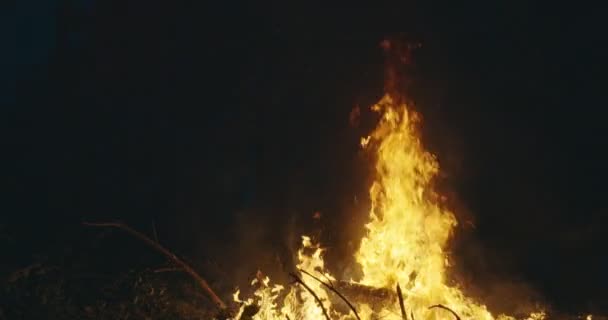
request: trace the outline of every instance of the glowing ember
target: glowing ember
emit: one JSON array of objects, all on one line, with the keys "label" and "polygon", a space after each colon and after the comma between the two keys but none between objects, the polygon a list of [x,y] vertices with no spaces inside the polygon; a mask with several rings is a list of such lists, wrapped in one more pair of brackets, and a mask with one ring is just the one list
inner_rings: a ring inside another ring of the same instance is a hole
[{"label": "glowing ember", "polygon": [[[381,113],[381,120],[371,135],[362,139],[362,146],[376,153],[376,178],[370,189],[371,206],[370,220],[366,227],[367,233],[354,257],[364,272],[362,278],[351,284],[369,288],[379,288],[392,293],[390,297],[381,302],[371,299],[352,301],[362,319],[403,319],[395,288],[399,285],[403,293],[403,303],[409,320],[451,319],[455,316],[445,308],[428,308],[439,304],[452,310],[463,319],[490,320],[495,318],[484,305],[469,298],[458,288],[447,284],[446,271],[449,263],[446,251],[447,242],[457,222],[454,214],[441,206],[440,196],[432,188],[432,180],[440,170],[435,157],[424,149],[416,130],[418,116],[404,104],[398,104],[387,94],[371,109]],[[285,293],[282,286],[271,286],[267,277],[259,286],[253,299],[240,301],[236,292],[235,301],[242,303],[241,314],[247,305],[258,304],[261,309],[252,319],[324,319],[324,311],[309,291],[299,286],[291,286]],[[298,254],[298,268],[318,275],[330,283],[336,280],[325,271],[321,248],[311,242],[310,238],[303,236],[302,247]],[[310,278],[303,278],[309,287],[315,292],[332,319],[355,319],[354,313],[344,308],[338,308],[334,294],[325,289],[321,283]],[[529,320],[542,320],[545,316],[544,311],[528,315]],[[514,319],[501,314],[501,319]]]}]

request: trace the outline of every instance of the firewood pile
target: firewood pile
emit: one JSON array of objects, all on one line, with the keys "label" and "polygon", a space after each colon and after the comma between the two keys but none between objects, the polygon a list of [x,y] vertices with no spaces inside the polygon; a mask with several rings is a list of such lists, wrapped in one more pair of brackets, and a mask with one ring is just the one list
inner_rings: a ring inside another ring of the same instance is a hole
[{"label": "firewood pile", "polygon": [[[35,264],[13,272],[7,280],[8,285],[0,295],[0,300],[5,300],[0,306],[0,320],[20,318],[27,319],[32,317],[62,319],[126,319],[130,318],[145,319],[188,319],[247,320],[253,319],[260,309],[260,305],[254,303],[245,307],[238,319],[235,316],[240,306],[233,302],[225,303],[207,281],[189,264],[148,236],[118,221],[109,223],[84,223],[88,227],[115,228],[124,231],[163,255],[169,263],[167,267],[128,272],[117,278],[111,279],[97,279],[97,285],[102,293],[102,300],[84,302],[72,297],[82,295],[80,300],[86,300],[82,292],[92,289],[90,287],[76,291],[66,278],[66,273],[58,268]],[[343,314],[349,314],[360,320],[358,306],[364,304],[370,306],[374,312],[378,313],[387,306],[394,306],[399,303],[402,320],[416,320],[415,316],[405,305],[401,288],[378,288],[346,281],[332,280],[318,276],[310,270],[299,269],[290,274],[293,281],[291,285],[297,286],[313,295],[324,312],[325,320],[332,320],[316,292],[307,285],[315,281],[320,283],[329,294],[334,309]],[[585,316],[574,317],[569,315],[547,314],[549,319],[596,320],[608,320],[608,317],[594,315],[592,319]],[[442,309],[456,320],[461,320],[460,316],[448,306],[438,304],[429,306],[429,309]],[[41,310],[33,310],[32,305],[41,305]],[[171,283],[167,283],[167,277],[172,277]],[[14,308],[7,309],[4,302]],[[74,277],[86,277],[86,275],[74,275]]]}]

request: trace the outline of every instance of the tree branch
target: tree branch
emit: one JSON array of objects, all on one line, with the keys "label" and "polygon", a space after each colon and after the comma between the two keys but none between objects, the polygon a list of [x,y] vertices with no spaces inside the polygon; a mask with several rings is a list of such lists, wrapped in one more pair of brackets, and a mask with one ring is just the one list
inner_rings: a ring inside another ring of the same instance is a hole
[{"label": "tree branch", "polygon": [[349,307],[353,312],[355,316],[358,320],[361,320],[359,316],[355,307],[336,289],[332,285],[325,282],[303,269],[297,269],[301,272],[311,277],[320,283],[339,296]]},{"label": "tree branch", "polygon": [[318,304],[321,308],[323,312],[326,319],[327,320],[331,320],[321,300],[315,292],[307,285],[294,273],[289,273],[289,274],[294,280],[296,282],[302,285],[315,299]]},{"label": "tree branch", "polygon": [[223,310],[227,308],[225,304],[210,287],[205,279],[200,276],[195,270],[181,259],[167,249],[165,248],[142,233],[121,222],[110,222],[96,223],[84,222],[83,224],[87,226],[100,227],[111,227],[120,229],[127,232],[161,253],[191,276],[206,293],[218,308]]},{"label": "tree branch", "polygon": [[451,309],[443,305],[439,304],[431,306],[430,305],[429,309],[438,308],[440,308],[446,310],[450,312],[455,316],[456,320],[461,320],[460,316],[454,311]]},{"label": "tree branch", "polygon": [[403,298],[402,291],[399,285],[398,283],[396,287],[399,302],[402,318],[403,320],[407,320],[407,316],[404,304]]},{"label": "tree branch", "polygon": [[156,273],[175,272],[181,272],[185,271],[181,268],[173,267],[166,267],[162,268],[159,268],[154,270],[153,272]]}]

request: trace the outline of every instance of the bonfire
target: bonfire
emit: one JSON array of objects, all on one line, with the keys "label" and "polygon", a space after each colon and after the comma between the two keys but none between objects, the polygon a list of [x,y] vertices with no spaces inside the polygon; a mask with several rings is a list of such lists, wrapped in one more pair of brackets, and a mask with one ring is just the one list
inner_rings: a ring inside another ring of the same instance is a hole
[{"label": "bonfire", "polygon": [[[374,180],[369,189],[371,205],[364,235],[353,259],[362,273],[355,280],[346,275],[331,274],[324,260],[325,249],[310,236],[302,235],[300,248],[297,254],[296,270],[290,273],[292,283],[275,283],[260,270],[251,284],[253,294],[244,298],[239,290],[234,291],[232,303],[224,303],[203,278],[184,262],[159,244],[125,225],[117,223],[88,225],[117,227],[123,229],[144,241],[162,253],[177,266],[192,276],[220,310],[218,317],[237,320],[291,320],[346,319],[427,320],[451,319],[462,320],[498,320],[517,319],[514,315],[494,314],[480,301],[468,296],[460,286],[449,279],[448,272],[451,262],[447,247],[458,222],[455,215],[445,204],[445,198],[434,189],[434,180],[440,171],[438,159],[423,146],[418,129],[421,117],[413,110],[412,104],[401,91],[402,75],[398,75],[396,64],[406,65],[411,62],[411,50],[420,45],[398,45],[386,40],[381,44],[387,53],[387,77],[384,96],[370,108],[379,114],[379,122],[370,134],[361,138],[361,147],[372,154],[375,161]],[[546,311],[540,308],[522,318],[526,320],[543,320],[546,316]]]},{"label": "bonfire", "polygon": [[[355,255],[356,262],[361,268],[363,276],[358,279],[341,279],[327,271],[323,258],[323,248],[306,236],[302,236],[301,248],[298,253],[297,273],[291,274],[295,285],[273,284],[269,278],[256,279],[251,283],[257,288],[252,297],[242,300],[238,290],[234,295],[234,300],[242,305],[236,316],[262,320],[275,319],[378,319],[429,320],[450,318],[485,320],[514,318],[507,315],[492,315],[482,302],[471,299],[457,286],[448,284],[446,271],[451,261],[445,249],[457,223],[455,215],[443,205],[443,197],[433,189],[433,180],[440,171],[436,157],[424,148],[417,130],[420,118],[399,91],[396,63],[407,64],[411,62],[411,51],[416,45],[398,46],[388,40],[381,44],[388,54],[386,93],[371,109],[380,114],[379,122],[371,134],[361,139],[361,147],[375,154],[375,179],[369,190],[371,205],[368,222],[365,226],[366,232]],[[541,320],[545,314],[540,310],[529,315],[530,319]],[[253,309],[255,314],[246,314]]]}]

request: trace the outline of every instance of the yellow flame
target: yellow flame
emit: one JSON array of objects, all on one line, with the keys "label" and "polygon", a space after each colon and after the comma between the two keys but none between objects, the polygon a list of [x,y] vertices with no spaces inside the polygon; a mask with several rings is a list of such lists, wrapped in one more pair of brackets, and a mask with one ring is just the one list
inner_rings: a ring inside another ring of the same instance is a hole
[{"label": "yellow flame", "polygon": [[[449,311],[439,308],[428,309],[433,305],[442,304],[457,313],[462,319],[489,320],[495,319],[483,304],[469,298],[456,286],[448,285],[445,273],[449,264],[446,247],[457,221],[453,213],[443,207],[439,195],[433,190],[432,183],[439,170],[438,162],[433,155],[424,149],[416,129],[419,117],[404,104],[396,104],[388,94],[371,108],[382,114],[379,124],[371,134],[361,140],[362,147],[374,150],[376,157],[376,178],[370,189],[371,206],[369,223],[365,225],[367,233],[355,255],[357,263],[361,266],[363,275],[358,284],[370,287],[387,289],[394,293],[398,283],[402,289],[404,304],[410,320],[412,313],[417,320],[454,319]],[[282,287],[272,287],[266,282],[255,291],[255,300],[240,301],[236,292],[234,300],[245,306],[256,302],[262,309],[252,318],[257,320],[276,319],[324,319],[323,311],[309,292],[300,287],[291,287],[286,294],[280,295]],[[298,268],[312,272],[323,272],[326,277],[333,279],[325,269],[322,249],[307,237],[302,237],[302,247],[298,253]],[[381,306],[373,305],[370,301],[356,301],[361,319],[402,319],[399,303],[395,295]],[[329,294],[317,281],[302,278],[318,296],[333,319],[354,319],[354,315],[338,313]],[[531,314],[526,320],[542,320],[545,316],[544,311]],[[513,320],[510,316],[502,315],[495,318],[502,320]]]},{"label": "yellow flame", "polygon": [[439,197],[432,188],[432,181],[439,171],[439,167],[435,157],[424,149],[416,131],[418,119],[417,114],[409,110],[405,104],[396,105],[389,95],[385,95],[372,109],[383,113],[380,123],[370,136],[361,141],[364,147],[368,147],[371,143],[375,143],[377,160],[376,165],[376,179],[370,189],[371,204],[370,221],[366,226],[368,233],[362,240],[356,259],[363,269],[363,277],[360,282],[366,285],[385,288],[395,288],[398,283],[403,291],[405,305],[420,319],[430,319],[450,317],[444,310],[427,310],[430,305],[441,304],[448,306],[464,318],[493,319],[485,307],[466,298],[457,288],[446,285],[446,268],[448,264],[448,257],[445,251],[448,240],[457,222],[453,213],[441,207],[438,201]]},{"label": "yellow flame", "polygon": [[[255,299],[251,298],[244,301],[239,298],[240,290],[237,290],[233,296],[233,300],[242,306],[234,319],[239,319],[243,313],[246,307],[255,303],[261,308],[253,318],[257,320],[279,319],[283,320],[287,318],[292,319],[324,319],[323,311],[314,297],[308,291],[299,289],[290,289],[286,295],[282,297],[282,302],[278,305],[279,296],[284,287],[279,285],[270,286],[269,279],[267,276],[262,283],[254,293]],[[302,236],[302,246],[298,253],[298,261],[297,268],[304,270],[325,270],[324,261],[322,257],[323,249],[313,243],[309,236]],[[306,282],[312,291],[313,290],[322,301],[326,309],[330,309],[328,294],[321,286],[319,282]],[[251,285],[259,285],[258,279],[254,279]]]}]

